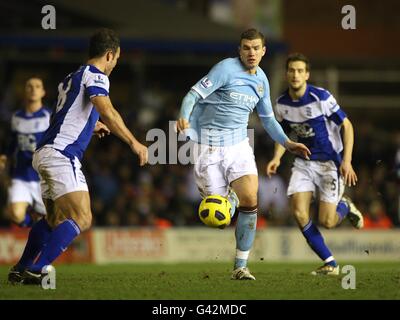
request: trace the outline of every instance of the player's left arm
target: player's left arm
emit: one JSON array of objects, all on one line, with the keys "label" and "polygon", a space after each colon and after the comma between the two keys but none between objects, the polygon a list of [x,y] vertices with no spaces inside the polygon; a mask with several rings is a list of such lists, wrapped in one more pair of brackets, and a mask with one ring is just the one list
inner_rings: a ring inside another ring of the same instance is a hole
[{"label": "player's left arm", "polygon": [[295,142],[289,139],[283,130],[282,127],[276,119],[273,112],[271,102],[269,97],[265,97],[260,100],[256,106],[256,109],[264,128],[274,141],[282,145],[289,151],[294,154],[298,155],[308,160],[311,153],[310,151],[304,144]]},{"label": "player's left arm", "polygon": [[343,139],[343,158],[339,170],[344,179],[345,185],[350,186],[355,185],[357,181],[357,176],[352,166],[352,155],[354,143],[354,130],[352,124],[348,118],[345,112],[341,109],[336,100],[328,91],[328,95],[327,99],[321,102],[321,105],[324,113],[330,121],[332,121],[337,125],[342,127]]},{"label": "player's left arm", "polygon": [[353,126],[350,120],[346,117],[343,121],[342,125],[343,133],[343,157],[341,165],[339,170],[341,174],[344,178],[345,184],[349,186],[356,185],[357,180],[357,176],[352,166],[352,155],[354,143],[354,131]]}]

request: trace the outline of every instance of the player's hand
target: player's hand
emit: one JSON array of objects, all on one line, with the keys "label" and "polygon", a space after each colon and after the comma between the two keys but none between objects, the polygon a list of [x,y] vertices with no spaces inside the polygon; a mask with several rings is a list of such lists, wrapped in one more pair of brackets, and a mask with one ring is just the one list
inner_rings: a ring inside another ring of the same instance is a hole
[{"label": "player's hand", "polygon": [[96,135],[100,138],[106,137],[105,136],[110,134],[110,130],[109,129],[105,124],[100,121],[97,121],[93,132]]},{"label": "player's hand", "polygon": [[140,143],[139,142],[135,142],[135,143],[131,145],[131,148],[134,153],[138,155],[139,159],[140,166],[144,166],[148,161],[148,148]]},{"label": "player's hand", "polygon": [[344,179],[344,181],[345,185],[350,186],[348,187],[355,186],[358,180],[357,176],[352,166],[351,162],[347,161],[343,161],[339,169],[340,172]]},{"label": "player's hand", "polygon": [[273,174],[276,174],[277,170],[280,165],[280,161],[281,160],[273,158],[266,166],[266,174],[270,179]]},{"label": "player's hand", "polygon": [[6,166],[7,158],[7,156],[5,155],[0,155],[0,172],[4,170]]},{"label": "player's hand", "polygon": [[287,140],[285,144],[285,148],[292,153],[296,155],[298,155],[306,159],[307,160],[309,160],[309,157],[311,154],[310,150],[303,144],[294,142],[289,139],[290,140]]},{"label": "player's hand", "polygon": [[178,133],[182,132],[186,129],[190,128],[190,125],[187,119],[181,118],[179,119],[178,119],[176,124],[177,126]]}]

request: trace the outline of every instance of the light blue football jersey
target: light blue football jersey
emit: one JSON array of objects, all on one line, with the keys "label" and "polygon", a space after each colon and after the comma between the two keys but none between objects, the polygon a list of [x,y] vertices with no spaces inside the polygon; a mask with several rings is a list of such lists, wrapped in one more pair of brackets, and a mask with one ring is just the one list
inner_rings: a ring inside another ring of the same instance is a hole
[{"label": "light blue football jersey", "polygon": [[275,112],[276,118],[281,124],[286,133],[293,132],[297,135],[298,141],[304,144],[310,149],[311,153],[310,160],[326,161],[333,160],[337,166],[341,166],[343,145],[340,131],[341,125],[346,117],[345,113],[340,107],[333,96],[326,90],[308,84],[305,93],[299,100],[293,100],[290,96],[288,90],[276,100]]},{"label": "light blue football jersey", "polygon": [[33,153],[42,137],[49,126],[50,116],[50,112],[47,108],[43,107],[33,113],[29,113],[24,110],[20,110],[14,113],[11,120],[11,128],[10,143],[6,153],[13,158],[13,164],[10,169],[11,169],[11,178],[29,182],[34,181],[39,181],[39,176],[32,166],[32,161]]},{"label": "light blue football jersey", "polygon": [[109,96],[109,79],[105,74],[92,65],[83,65],[75,72],[68,75],[58,87],[59,94],[56,108],[51,119],[50,126],[37,148],[38,149],[44,146],[51,147],[59,151],[68,158],[72,159],[76,157],[81,160],[86,149],[91,139],[95,125],[100,116],[91,102],[90,98],[96,96]]},{"label": "light blue football jersey", "polygon": [[208,74],[195,84],[191,89],[198,93],[202,98],[195,105],[189,119],[190,126],[193,130],[189,135],[194,141],[215,146],[227,146],[239,143],[247,137],[247,127],[250,113],[256,108],[257,112],[260,117],[274,117],[270,97],[269,83],[265,74],[261,68],[257,67],[256,74],[249,74],[238,58],[227,58],[218,63],[210,70]]}]

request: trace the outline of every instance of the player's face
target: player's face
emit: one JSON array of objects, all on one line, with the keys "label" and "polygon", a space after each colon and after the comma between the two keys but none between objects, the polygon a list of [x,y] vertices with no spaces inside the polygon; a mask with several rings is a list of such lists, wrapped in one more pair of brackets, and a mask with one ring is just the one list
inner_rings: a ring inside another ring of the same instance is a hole
[{"label": "player's face", "polygon": [[306,83],[310,76],[309,71],[306,70],[306,66],[305,62],[301,61],[293,61],[288,64],[288,68],[286,74],[288,83],[291,89],[296,91],[302,89],[306,84]]},{"label": "player's face", "polygon": [[29,103],[30,102],[36,102],[41,101],[45,94],[45,92],[42,80],[38,78],[31,78],[26,82],[25,89],[25,96]]},{"label": "player's face", "polygon": [[262,40],[260,39],[248,40],[250,39],[242,39],[239,50],[240,58],[245,67],[250,70],[255,69],[259,64],[266,51],[266,47],[262,45]]},{"label": "player's face", "polygon": [[116,65],[118,60],[120,56],[120,49],[118,46],[117,50],[114,55],[112,52],[107,53],[107,63],[105,71],[108,77],[109,76]]}]

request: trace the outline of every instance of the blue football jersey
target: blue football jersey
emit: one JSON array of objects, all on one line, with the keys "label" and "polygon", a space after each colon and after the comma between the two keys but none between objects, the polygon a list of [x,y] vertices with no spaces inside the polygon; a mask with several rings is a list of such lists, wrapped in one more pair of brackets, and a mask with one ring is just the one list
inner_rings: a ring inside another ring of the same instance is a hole
[{"label": "blue football jersey", "polygon": [[340,132],[341,125],[346,116],[345,112],[340,108],[335,99],[328,91],[308,84],[305,93],[299,100],[292,100],[288,91],[278,98],[275,108],[276,119],[281,122],[282,126],[287,133],[294,132],[298,138],[298,142],[305,144],[311,151],[310,160],[328,161],[333,160],[338,167],[343,159],[341,153],[343,149],[342,138]]},{"label": "blue football jersey", "polygon": [[206,144],[220,146],[226,146],[238,143],[247,137],[247,127],[250,113],[256,108],[260,117],[272,117],[274,116],[270,98],[269,81],[262,69],[258,67],[255,74],[249,74],[238,58],[229,58],[223,60],[214,66],[207,75],[200,80],[191,88],[202,97],[195,105],[189,119],[191,128],[193,129],[195,134],[189,134],[193,140]]},{"label": "blue football jersey", "polygon": [[11,178],[30,182],[31,181],[40,181],[37,173],[32,166],[32,159],[33,153],[48,127],[49,127],[50,111],[44,107],[33,113],[29,113],[24,110],[20,110],[14,113],[11,120],[11,131],[10,142],[7,154],[13,158],[11,169]]},{"label": "blue football jersey", "polygon": [[91,139],[95,125],[100,116],[91,102],[90,98],[96,96],[109,96],[109,79],[105,74],[92,65],[83,65],[75,72],[68,75],[58,87],[59,94],[56,108],[52,116],[49,127],[37,148],[38,149],[44,146],[52,147],[71,159],[77,157],[80,161]]}]

